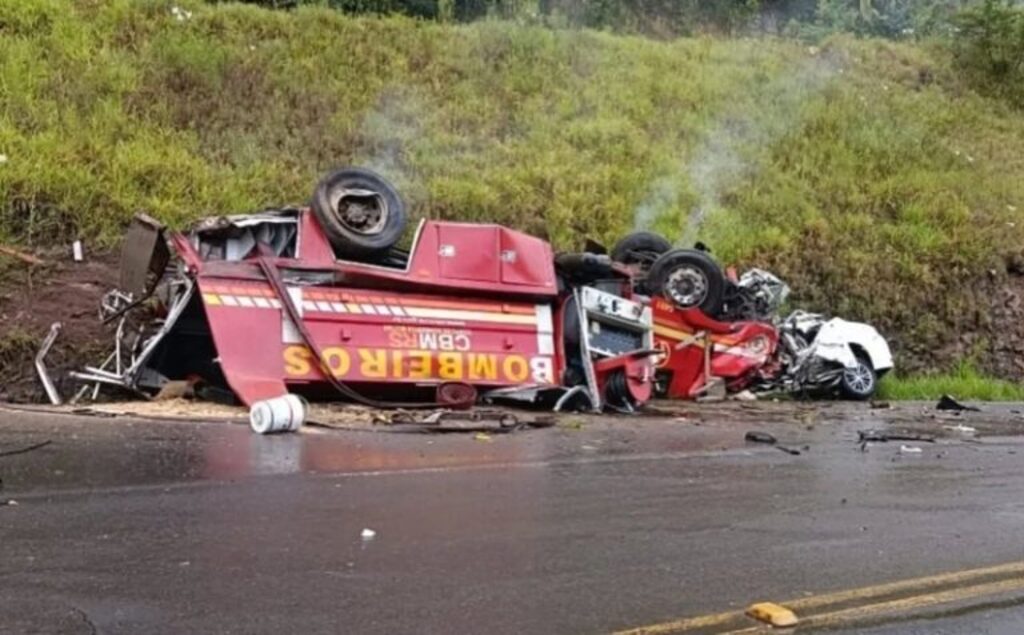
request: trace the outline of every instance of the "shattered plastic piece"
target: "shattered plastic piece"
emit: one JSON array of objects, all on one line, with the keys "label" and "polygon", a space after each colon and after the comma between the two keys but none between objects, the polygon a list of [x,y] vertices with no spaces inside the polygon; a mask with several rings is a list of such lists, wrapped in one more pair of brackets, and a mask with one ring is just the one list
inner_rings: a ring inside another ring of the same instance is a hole
[{"label": "shattered plastic piece", "polygon": [[769,602],[761,602],[750,606],[746,611],[746,615],[754,619],[771,625],[774,627],[789,627],[795,625],[800,621],[793,611],[783,606]]},{"label": "shattered plastic piece", "polygon": [[368,528],[364,528],[361,533],[361,538],[364,540],[373,540],[376,536],[376,532],[372,529]]},{"label": "shattered plastic piece", "polygon": [[957,411],[961,412],[965,411],[980,412],[980,408],[963,404],[959,402],[950,395],[947,394],[942,396],[936,406],[936,410],[947,411]]},{"label": "shattered plastic piece", "polygon": [[962,424],[959,424],[955,426],[945,426],[946,429],[952,430],[960,433],[969,435],[973,434],[977,432],[976,428],[970,426],[966,426]]},{"label": "shattered plastic piece", "polygon": [[900,454],[921,454],[923,450],[919,447],[915,446],[901,445],[900,450]]}]

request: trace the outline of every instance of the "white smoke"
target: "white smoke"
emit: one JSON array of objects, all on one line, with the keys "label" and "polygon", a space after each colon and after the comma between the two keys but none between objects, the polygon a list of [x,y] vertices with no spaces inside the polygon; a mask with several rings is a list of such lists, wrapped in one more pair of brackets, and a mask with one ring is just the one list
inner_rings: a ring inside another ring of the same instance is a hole
[{"label": "white smoke", "polygon": [[697,238],[705,220],[720,210],[722,196],[742,179],[756,173],[759,167],[757,153],[770,146],[799,124],[801,105],[821,93],[829,81],[842,71],[839,59],[812,49],[810,58],[765,84],[756,87],[755,99],[740,100],[740,105],[725,110],[708,129],[692,154],[680,160],[676,170],[655,180],[649,190],[646,198],[634,211],[634,225],[636,229],[650,229],[659,217],[680,211],[682,188],[687,186],[697,198],[697,204],[688,212],[686,224],[675,238],[678,245],[691,246]]}]

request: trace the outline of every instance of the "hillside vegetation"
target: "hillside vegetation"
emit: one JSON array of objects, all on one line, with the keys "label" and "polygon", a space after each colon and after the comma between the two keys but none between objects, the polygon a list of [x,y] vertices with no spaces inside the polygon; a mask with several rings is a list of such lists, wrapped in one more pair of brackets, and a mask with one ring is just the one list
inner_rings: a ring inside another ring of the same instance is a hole
[{"label": "hillside vegetation", "polygon": [[878,322],[918,365],[973,352],[986,369],[987,336],[970,339],[971,350],[947,346],[958,333],[986,326],[983,291],[1024,269],[1024,117],[1004,102],[977,95],[955,75],[949,55],[940,47],[835,37],[816,47],[778,39],[689,38],[664,42],[585,31],[554,30],[490,21],[455,26],[400,18],[351,17],[316,7],[280,13],[248,5],[116,0],[11,0],[0,4],[0,156],[0,242],[33,246],[83,238],[113,246],[132,213],[142,209],[174,225],[208,214],[236,213],[306,199],[320,173],[340,164],[368,164],[398,182],[416,216],[508,223],[572,249],[589,236],[610,243],[635,227],[651,226],[684,243],[699,237],[724,261],[771,268],[790,282],[800,305]]}]

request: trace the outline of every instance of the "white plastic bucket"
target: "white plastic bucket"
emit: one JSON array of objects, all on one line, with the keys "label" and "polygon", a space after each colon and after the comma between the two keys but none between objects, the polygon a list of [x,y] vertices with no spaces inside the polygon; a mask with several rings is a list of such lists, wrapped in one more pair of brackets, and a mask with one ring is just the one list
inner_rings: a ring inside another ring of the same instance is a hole
[{"label": "white plastic bucket", "polygon": [[250,411],[250,425],[253,431],[260,434],[266,434],[297,431],[304,422],[308,409],[308,403],[301,397],[292,394],[288,394],[283,396],[254,403]]}]

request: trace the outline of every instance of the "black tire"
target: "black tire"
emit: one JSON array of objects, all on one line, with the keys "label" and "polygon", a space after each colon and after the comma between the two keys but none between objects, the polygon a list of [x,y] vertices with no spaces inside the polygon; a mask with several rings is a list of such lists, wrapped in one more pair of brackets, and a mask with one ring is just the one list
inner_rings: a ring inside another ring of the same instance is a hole
[{"label": "black tire", "polygon": [[612,250],[611,255],[613,261],[628,265],[639,264],[651,264],[662,254],[672,249],[671,243],[660,235],[649,232],[642,231],[628,234],[616,243]]},{"label": "black tire", "polygon": [[400,239],[406,226],[407,216],[404,203],[395,188],[383,177],[372,171],[359,168],[345,168],[330,173],[317,184],[313,197],[312,208],[339,258],[368,258],[380,255],[395,245]]},{"label": "black tire", "polygon": [[717,263],[704,252],[686,249],[677,249],[665,253],[656,260],[652,266],[648,277],[648,284],[652,293],[662,296],[680,308],[686,309],[697,308],[711,317],[717,317],[722,310],[726,285],[726,278]]},{"label": "black tire", "polygon": [[878,377],[869,358],[865,354],[858,351],[856,355],[859,366],[855,369],[847,369],[843,371],[839,384],[840,394],[846,399],[858,401],[865,401],[870,399],[876,391],[878,383]]},{"label": "black tire", "polygon": [[671,243],[660,235],[649,232],[642,231],[628,234],[616,243],[611,252],[611,257],[613,261],[629,266],[635,266],[634,286],[638,292],[645,294],[651,293],[647,280],[652,263],[662,254],[672,249]]}]

